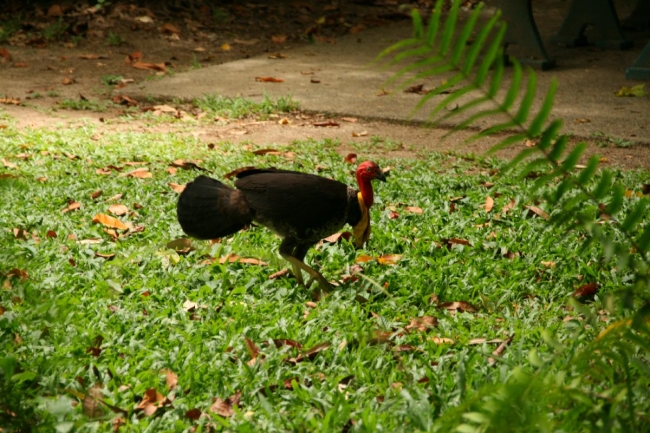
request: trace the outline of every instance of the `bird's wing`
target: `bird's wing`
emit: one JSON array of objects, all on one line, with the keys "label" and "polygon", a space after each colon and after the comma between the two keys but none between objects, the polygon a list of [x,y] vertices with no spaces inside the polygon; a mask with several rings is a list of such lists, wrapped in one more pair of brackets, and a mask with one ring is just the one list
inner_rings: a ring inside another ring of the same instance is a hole
[{"label": "bird's wing", "polygon": [[348,187],[340,182],[314,175],[294,172],[278,171],[264,171],[240,177],[235,183],[236,187],[243,192],[248,203],[255,213],[255,220],[281,234],[293,233],[300,237],[328,236],[340,228],[345,222],[348,204]]}]

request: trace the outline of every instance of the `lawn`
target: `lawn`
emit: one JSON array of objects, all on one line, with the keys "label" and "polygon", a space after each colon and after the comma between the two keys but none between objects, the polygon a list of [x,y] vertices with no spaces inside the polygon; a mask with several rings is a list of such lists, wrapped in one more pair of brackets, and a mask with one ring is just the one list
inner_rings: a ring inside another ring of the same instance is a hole
[{"label": "lawn", "polygon": [[[631,277],[603,259],[599,245],[582,248],[585,233],[552,227],[545,218],[557,211],[531,199],[527,189],[534,180],[500,172],[501,161],[458,154],[422,154],[413,159],[375,158],[382,167],[391,167],[388,182],[376,185],[376,203],[371,212],[373,234],[365,249],[355,250],[350,241],[325,242],[309,253],[306,260],[339,285],[319,302],[290,276],[269,278],[288,265],[278,255],[279,238],[264,228],[253,227],[218,242],[174,241],[184,236],[174,214],[179,187],[203,172],[219,179],[239,166],[272,166],[319,174],[353,184],[352,166],[328,142],[300,141],[277,153],[257,155],[252,152],[271,145],[205,144],[185,134],[99,132],[90,124],[78,128],[18,129],[5,116],[0,137],[0,195],[0,242],[0,425],[23,431],[149,431],[451,431],[453,426],[469,432],[490,413],[493,431],[589,431],[609,411],[620,410],[632,387],[638,398],[630,416],[648,417],[647,379],[625,384],[599,370],[597,353],[591,360],[591,341],[619,318],[605,297],[628,284]],[[629,192],[624,209],[638,201],[647,172],[616,173]],[[598,287],[593,303],[579,304],[572,294]],[[374,152],[372,139],[358,151],[360,161]],[[578,366],[593,361],[589,377]],[[608,428],[618,429],[618,415]],[[646,366],[642,353],[637,369]]]}]

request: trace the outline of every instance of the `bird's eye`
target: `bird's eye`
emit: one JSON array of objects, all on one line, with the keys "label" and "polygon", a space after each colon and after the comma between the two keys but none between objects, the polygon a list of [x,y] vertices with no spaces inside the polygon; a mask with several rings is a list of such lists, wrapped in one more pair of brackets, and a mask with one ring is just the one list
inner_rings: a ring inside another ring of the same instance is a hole
[{"label": "bird's eye", "polygon": [[371,172],[371,168],[369,165],[366,169],[367,172]]}]

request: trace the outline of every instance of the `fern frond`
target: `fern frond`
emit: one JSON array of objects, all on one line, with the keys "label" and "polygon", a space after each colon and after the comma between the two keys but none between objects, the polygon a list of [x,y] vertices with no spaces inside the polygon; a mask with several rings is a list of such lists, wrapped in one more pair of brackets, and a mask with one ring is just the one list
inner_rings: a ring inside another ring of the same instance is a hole
[{"label": "fern frond", "polygon": [[[474,125],[487,119],[490,124],[466,140],[471,141],[506,132],[511,135],[500,138],[488,153],[493,153],[508,146],[527,140],[537,141],[537,145],[521,150],[502,170],[517,170],[522,177],[537,169],[541,172],[530,191],[551,190],[543,194],[549,205],[562,210],[553,214],[551,221],[586,230],[585,244],[597,241],[602,245],[607,258],[617,254],[621,263],[634,267],[637,279],[650,282],[650,225],[639,234],[639,226],[647,206],[647,200],[641,200],[628,211],[622,223],[607,224],[608,230],[604,230],[596,221],[601,203],[607,203],[605,210],[610,216],[622,213],[625,208],[625,189],[616,183],[610,171],[604,170],[598,176],[599,158],[593,155],[584,167],[578,165],[586,150],[586,144],[581,142],[569,149],[569,138],[561,133],[562,121],[550,119],[558,84],[554,79],[543,95],[541,105],[536,109],[537,75],[529,68],[525,68],[513,58],[509,83],[505,83],[505,58],[503,44],[506,28],[498,13],[480,25],[481,7],[471,13],[457,35],[461,1],[453,0],[448,16],[443,16],[442,9],[443,0],[437,0],[426,29],[417,10],[412,11],[416,37],[401,45],[397,44],[382,53],[382,58],[393,56],[390,66],[406,61],[410,62],[390,78],[389,83],[410,83],[441,73],[452,72],[445,82],[421,98],[413,110],[413,114],[433,104],[426,116],[432,124],[452,119],[457,123],[444,136]],[[630,248],[642,253],[629,258]],[[449,106],[455,103],[459,105],[446,112]],[[476,40],[467,44],[474,32]],[[615,235],[612,230],[622,235],[623,241]],[[548,189],[550,181],[557,182]],[[491,121],[498,116],[499,121]]]}]

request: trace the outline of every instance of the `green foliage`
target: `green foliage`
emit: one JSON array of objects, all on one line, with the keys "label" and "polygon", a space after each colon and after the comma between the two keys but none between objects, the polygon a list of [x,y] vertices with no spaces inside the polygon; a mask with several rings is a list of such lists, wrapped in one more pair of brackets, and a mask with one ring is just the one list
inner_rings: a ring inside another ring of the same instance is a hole
[{"label": "green foliage", "polygon": [[[458,125],[452,132],[474,125],[480,119],[492,124],[474,135],[474,139],[507,132],[492,151],[526,140],[534,140],[535,146],[522,151],[504,168],[518,174],[522,179],[532,174],[539,176],[528,191],[530,195],[544,201],[551,214],[550,222],[568,233],[581,233],[585,250],[596,241],[603,246],[601,261],[615,263],[617,272],[630,272],[606,298],[607,308],[621,320],[599,335],[591,335],[586,346],[577,351],[574,346],[554,341],[557,352],[553,358],[539,363],[539,370],[515,373],[503,386],[484,390],[457,410],[442,416],[452,422],[446,427],[464,431],[532,431],[553,431],[564,424],[563,414],[571,418],[582,411],[584,417],[573,430],[638,431],[640,416],[647,420],[650,408],[646,385],[649,381],[647,311],[650,307],[649,274],[650,225],[643,223],[649,199],[641,197],[632,206],[623,206],[629,192],[620,182],[621,174],[598,168],[598,157],[591,158],[586,165],[578,165],[587,146],[583,142],[569,149],[567,136],[561,134],[561,120],[549,120],[557,84],[554,80],[539,107],[534,104],[537,88],[535,72],[513,61],[509,85],[504,78],[505,60],[502,47],[505,26],[497,14],[485,23],[477,26],[481,10],[480,6],[470,15],[460,33],[456,33],[460,2],[456,0],[445,18],[442,13],[443,1],[438,1],[427,26],[417,11],[413,12],[414,36],[389,47],[379,58],[390,58],[388,65],[406,64],[391,78],[390,83],[405,87],[420,79],[447,72],[444,83],[422,98],[414,110],[425,109],[425,104],[432,103],[429,117],[432,123],[453,119]],[[509,418],[507,424],[502,418],[505,409],[517,405],[521,417]],[[450,103],[458,103],[458,109],[441,114]],[[540,419],[549,419],[546,423],[536,424]],[[587,309],[582,314],[594,314]]]},{"label": "green foliage", "polygon": [[58,106],[64,109],[77,110],[87,111],[102,112],[106,111],[110,105],[113,104],[109,101],[103,101],[90,99],[86,98],[82,98],[74,99],[67,98],[58,102]]},{"label": "green foliage", "polygon": [[101,75],[100,79],[103,85],[108,86],[113,86],[119,84],[120,80],[124,78],[122,75],[111,74]]},{"label": "green foliage", "polygon": [[193,101],[193,105],[210,114],[230,118],[240,118],[248,116],[260,116],[265,119],[271,114],[275,113],[290,112],[296,110],[300,104],[290,97],[280,97],[274,100],[266,94],[261,102],[256,102],[249,99],[238,97],[226,97],[214,94],[212,95],[206,95]]},{"label": "green foliage", "polygon": [[57,21],[49,25],[43,29],[43,37],[49,42],[60,40],[66,32],[69,26],[61,17]]},{"label": "green foliage", "polygon": [[113,32],[109,31],[107,36],[107,40],[106,41],[109,46],[113,46],[116,47],[124,45],[127,42],[125,38],[118,34]]},{"label": "green foliage", "polygon": [[[279,240],[271,231],[256,226],[216,243],[192,240],[193,250],[184,255],[167,248],[167,242],[183,236],[175,215],[176,196],[169,183],[184,184],[203,172],[217,179],[239,166],[271,166],[319,174],[353,184],[350,167],[336,151],[336,140],[294,142],[282,149],[295,155],[256,155],[239,144],[215,142],[213,148],[171,123],[157,133],[139,131],[146,128],[108,129],[91,122],[70,128],[42,129],[17,127],[7,118],[0,142],[3,158],[18,168],[0,167],[0,190],[5,201],[0,211],[0,307],[0,412],[0,425],[10,431],[113,431],[112,417],[124,417],[124,432],[183,431],[212,424],[225,431],[342,431],[352,418],[357,429],[369,431],[452,431],[461,424],[490,431],[513,431],[516,425],[533,431],[546,423],[568,431],[586,431],[598,417],[598,404],[619,424],[629,418],[624,368],[610,376],[609,362],[624,356],[633,374],[643,368],[643,352],[624,352],[620,343],[638,337],[639,324],[623,322],[604,311],[603,298],[597,297],[592,307],[567,312],[566,299],[581,283],[598,280],[604,293],[613,293],[632,275],[601,260],[603,248],[597,243],[582,248],[580,230],[566,233],[527,211],[527,192],[538,179],[519,179],[514,172],[494,178],[504,163],[493,159],[432,153],[410,160],[378,158],[379,165],[393,167],[388,182],[378,185],[372,211],[373,236],[365,248],[357,251],[349,241],[315,247],[306,259],[340,286],[311,309],[312,294],[290,278],[268,279],[287,264],[277,255]],[[115,217],[145,230],[119,230],[116,239],[92,218],[117,203],[125,205],[130,213]],[[146,390],[153,388],[174,400],[149,417],[137,409]],[[215,398],[226,398],[241,389],[242,405],[230,419],[209,412]],[[324,342],[332,344],[312,359],[291,363],[301,351],[289,346],[276,347],[272,339],[291,339],[308,348]],[[501,339],[514,333],[516,337],[491,367],[488,359],[499,343],[469,344],[473,338]],[[363,277],[351,278],[357,257],[403,254],[395,265],[381,265],[376,259],[361,264]],[[82,403],[94,388],[117,413],[101,403],[102,416],[94,419]],[[404,330],[414,317],[436,316],[439,326],[426,332]],[[356,140],[359,157],[376,152],[379,144],[393,145],[386,137]],[[230,254],[263,260],[268,266],[204,261]],[[450,312],[430,300],[434,293],[441,302],[467,301],[479,310]],[[179,169],[171,174],[169,164],[178,159],[195,161],[208,172]],[[628,190],[649,174],[631,172],[616,177]],[[244,337],[256,343],[264,359],[253,363]],[[123,174],[145,166],[153,176],[141,180]],[[172,390],[165,381],[166,368],[178,374],[178,386]],[[622,214],[638,205],[639,197],[624,198]],[[630,383],[635,396],[648,385],[641,380]],[[195,421],[185,415],[193,408],[207,414]],[[634,412],[646,416],[645,404],[635,400]],[[449,238],[465,239],[472,245],[446,244]],[[489,194],[495,201],[491,213],[483,207]],[[80,209],[63,212],[72,200],[81,203]],[[25,239],[14,234],[15,227],[29,232]],[[587,182],[591,189],[601,180],[596,175]],[[435,337],[452,339],[455,344],[440,344]],[[12,273],[13,268],[25,271],[26,279]],[[407,206],[418,206],[423,213],[409,212]],[[591,364],[590,376],[577,374]],[[513,199],[516,206],[502,211]],[[544,421],[551,409],[554,419]]]},{"label": "green foliage", "polygon": [[6,43],[9,39],[16,31],[20,29],[20,19],[14,19],[0,22],[0,43]]},{"label": "green foliage", "polygon": [[596,142],[596,145],[600,147],[606,147],[611,144],[618,147],[624,148],[633,146],[635,143],[631,141],[620,138],[615,137],[605,134],[601,132],[597,132],[593,134],[593,136]]},{"label": "green foliage", "polygon": [[201,69],[202,67],[202,66],[195,53],[193,53],[191,63],[190,69]]}]

